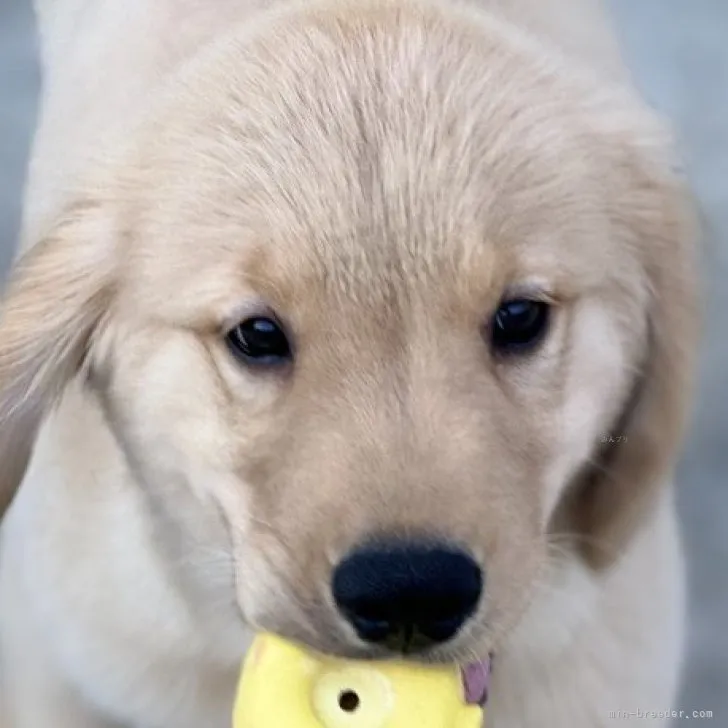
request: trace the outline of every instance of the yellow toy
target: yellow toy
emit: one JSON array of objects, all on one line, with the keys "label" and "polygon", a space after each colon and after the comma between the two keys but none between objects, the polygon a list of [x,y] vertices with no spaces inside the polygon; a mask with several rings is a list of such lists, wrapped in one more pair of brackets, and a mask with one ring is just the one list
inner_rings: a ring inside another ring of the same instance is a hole
[{"label": "yellow toy", "polygon": [[408,663],[384,661],[380,662],[348,661],[319,655],[270,634],[258,636],[251,648],[243,670],[234,711],[233,728],[482,728],[484,711],[479,706],[465,704],[462,675],[457,667],[412,665]]}]

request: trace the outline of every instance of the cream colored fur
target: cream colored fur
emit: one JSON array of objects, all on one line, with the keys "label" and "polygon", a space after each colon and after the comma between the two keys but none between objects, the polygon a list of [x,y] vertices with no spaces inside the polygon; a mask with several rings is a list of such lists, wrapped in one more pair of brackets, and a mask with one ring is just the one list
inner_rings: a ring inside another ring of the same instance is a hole
[{"label": "cream colored fur", "polygon": [[[26,201],[21,257],[6,293],[0,328],[0,506],[13,500],[0,531],[0,720],[1,728],[225,728],[250,627],[275,628],[346,655],[360,648],[322,598],[333,561],[358,538],[378,530],[429,529],[466,542],[488,567],[488,606],[445,658],[463,659],[495,649],[498,659],[487,717],[490,728],[607,728],[611,711],[664,710],[674,704],[681,662],[684,613],[683,564],[670,484],[689,399],[695,336],[695,289],[689,209],[659,128],[634,97],[600,5],[592,0],[480,0],[477,6],[410,0],[277,3],[213,0],[37,0],[45,85]],[[220,331],[235,324],[260,297],[284,310],[301,336],[301,363],[288,385],[241,371],[220,344]],[[536,360],[512,367],[490,362],[478,332],[505,288],[531,286],[555,298],[561,313]],[[601,459],[600,444],[608,433],[626,441]],[[358,117],[345,102],[349,92],[360,100]],[[406,401],[406,417],[391,402]]]}]

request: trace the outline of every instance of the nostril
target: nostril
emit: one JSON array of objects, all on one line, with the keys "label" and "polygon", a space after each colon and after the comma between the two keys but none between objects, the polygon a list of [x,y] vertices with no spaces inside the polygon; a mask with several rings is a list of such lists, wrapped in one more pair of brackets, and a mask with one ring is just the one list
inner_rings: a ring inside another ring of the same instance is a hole
[{"label": "nostril", "polygon": [[388,644],[416,644],[420,646],[450,640],[477,608],[484,584],[483,572],[473,558],[463,551],[439,545],[397,542],[364,547],[354,551],[339,564],[333,575],[332,591],[337,607],[350,622],[360,637],[368,642],[384,642]]},{"label": "nostril", "polygon": [[458,631],[464,622],[464,618],[459,614],[456,618],[429,621],[421,625],[421,631],[425,637],[434,642],[444,642],[452,638]]},{"label": "nostril", "polygon": [[357,615],[356,610],[345,610],[345,611],[355,629],[361,638],[371,642],[381,642],[385,640],[389,637],[391,630],[391,623],[383,619],[370,619]]}]

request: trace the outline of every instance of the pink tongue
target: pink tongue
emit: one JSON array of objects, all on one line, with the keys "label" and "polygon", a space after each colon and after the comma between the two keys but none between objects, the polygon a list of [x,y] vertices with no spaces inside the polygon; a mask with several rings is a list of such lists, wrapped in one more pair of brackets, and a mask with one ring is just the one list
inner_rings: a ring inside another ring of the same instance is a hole
[{"label": "pink tongue", "polygon": [[465,697],[465,702],[470,705],[475,705],[484,706],[487,700],[490,671],[490,661],[477,661],[469,664],[462,669]]}]

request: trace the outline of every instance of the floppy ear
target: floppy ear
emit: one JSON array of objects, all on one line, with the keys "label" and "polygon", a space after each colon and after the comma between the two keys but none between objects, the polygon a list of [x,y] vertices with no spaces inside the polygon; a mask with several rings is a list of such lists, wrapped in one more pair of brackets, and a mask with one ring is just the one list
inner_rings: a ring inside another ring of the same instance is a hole
[{"label": "floppy ear", "polygon": [[661,160],[645,159],[640,150],[631,150],[628,169],[632,184],[623,187],[623,197],[615,207],[621,227],[634,239],[650,298],[642,366],[620,415],[612,425],[610,437],[569,491],[561,511],[558,526],[578,535],[588,562],[596,568],[607,566],[616,558],[639,527],[669,478],[680,450],[692,397],[693,375],[699,338],[698,278],[697,273],[698,228],[688,191]]},{"label": "floppy ear", "polygon": [[92,204],[75,206],[49,235],[29,250],[19,261],[10,277],[0,312],[0,517],[8,506],[23,477],[36,433],[44,415],[62,393],[64,386],[78,371],[83,361],[91,334],[107,307],[111,288],[112,258]]}]

